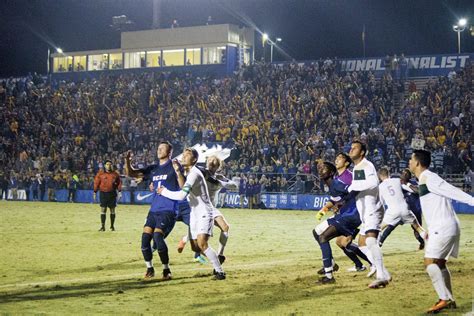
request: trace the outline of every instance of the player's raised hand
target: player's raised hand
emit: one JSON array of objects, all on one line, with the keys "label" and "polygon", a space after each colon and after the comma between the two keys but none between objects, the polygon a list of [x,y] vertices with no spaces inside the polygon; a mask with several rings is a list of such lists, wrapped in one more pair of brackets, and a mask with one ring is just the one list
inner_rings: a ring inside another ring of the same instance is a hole
[{"label": "player's raised hand", "polygon": [[172,164],[175,171],[176,172],[178,173],[181,172],[182,165],[181,167],[181,165],[177,159],[173,159]]},{"label": "player's raised hand", "polygon": [[125,157],[126,161],[130,161],[132,159],[133,155],[132,151],[130,150],[128,150],[125,155]]}]

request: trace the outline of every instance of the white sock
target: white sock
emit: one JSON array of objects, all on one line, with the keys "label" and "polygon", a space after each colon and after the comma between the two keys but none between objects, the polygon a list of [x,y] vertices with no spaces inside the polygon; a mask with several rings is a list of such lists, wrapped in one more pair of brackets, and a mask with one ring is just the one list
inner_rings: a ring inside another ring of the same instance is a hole
[{"label": "white sock", "polygon": [[374,261],[372,255],[367,246],[359,246],[359,249],[364,253],[371,263],[372,266]]},{"label": "white sock", "polygon": [[169,269],[169,264],[163,264],[163,269]]},{"label": "white sock", "polygon": [[441,270],[445,285],[448,291],[448,295],[450,300],[454,301],[454,299],[451,284],[451,274],[448,268],[446,267],[442,269]]},{"label": "white sock", "polygon": [[331,268],[324,268],[325,274],[326,277],[330,279],[334,278],[333,277],[333,273],[332,275],[333,270],[332,266]]},{"label": "white sock", "polygon": [[224,251],[229,235],[229,233],[227,232],[221,231],[219,241],[219,246],[218,253],[219,255],[223,255]]},{"label": "white sock", "polygon": [[432,264],[427,265],[426,270],[430,277],[432,281],[433,286],[438,295],[440,299],[444,300],[448,300],[449,298],[448,290],[446,287],[442,272],[441,271],[437,264],[432,263]]},{"label": "white sock", "polygon": [[152,261],[145,261],[146,267],[149,268],[153,268],[153,264]]},{"label": "white sock", "polygon": [[188,235],[184,235],[186,236],[183,236],[181,240],[185,243],[187,243],[189,239]]},{"label": "white sock", "polygon": [[366,237],[366,242],[368,249],[371,254],[373,259],[372,263],[375,265],[376,269],[377,269],[376,274],[377,279],[380,279],[385,280],[388,273],[385,268],[383,263],[383,259],[382,252],[379,246],[375,237]]},{"label": "white sock", "polygon": [[217,272],[223,272],[223,270],[218,258],[217,254],[212,247],[209,247],[203,252],[212,264],[214,268]]}]

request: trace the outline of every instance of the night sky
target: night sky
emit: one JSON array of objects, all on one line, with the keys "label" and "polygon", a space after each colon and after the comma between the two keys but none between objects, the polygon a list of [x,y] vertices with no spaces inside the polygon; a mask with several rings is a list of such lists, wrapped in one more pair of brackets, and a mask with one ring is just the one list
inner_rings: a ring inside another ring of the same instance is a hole
[{"label": "night sky", "polygon": [[[380,56],[403,52],[408,55],[453,53],[457,52],[457,36],[452,27],[460,17],[467,17],[470,23],[474,22],[474,1],[434,1],[402,0],[394,1],[372,0],[174,0],[162,0],[161,27],[168,27],[173,19],[177,18],[181,26],[204,25],[209,15],[213,17],[214,23],[233,23],[239,25],[252,23],[272,37],[282,37],[281,46],[289,56],[297,60],[308,60],[323,57],[363,57],[361,34],[365,23],[366,35],[366,56]],[[120,33],[111,28],[112,16],[124,14],[135,23],[135,30],[148,29],[152,23],[152,0],[2,0],[0,11],[0,77],[24,75],[30,72],[45,73],[48,44],[60,47],[65,51],[94,50],[120,47]],[[474,39],[467,29],[462,35],[462,52],[474,52]],[[261,54],[261,39],[256,36],[257,55]],[[275,52],[274,60],[284,60],[286,55]]]}]

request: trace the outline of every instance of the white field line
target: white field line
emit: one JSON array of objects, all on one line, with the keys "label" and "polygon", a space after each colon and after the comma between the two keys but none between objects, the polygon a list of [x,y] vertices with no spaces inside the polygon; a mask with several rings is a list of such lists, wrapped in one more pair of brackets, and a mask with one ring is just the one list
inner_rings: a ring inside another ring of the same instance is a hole
[{"label": "white field line", "polygon": [[[120,275],[96,277],[71,279],[28,283],[15,283],[0,285],[0,289],[9,289],[7,288],[15,289],[38,286],[43,286],[66,285],[78,283],[92,283],[100,281],[111,281],[124,280],[132,278],[142,278],[144,273],[133,273],[135,274]],[[284,259],[286,260],[281,260],[266,262],[260,262],[235,265],[226,265],[226,271],[249,268],[264,268],[276,265],[291,263],[295,263],[294,259]],[[198,271],[211,271],[212,266],[209,262],[208,264],[193,268],[177,268],[172,270],[180,273]]]}]

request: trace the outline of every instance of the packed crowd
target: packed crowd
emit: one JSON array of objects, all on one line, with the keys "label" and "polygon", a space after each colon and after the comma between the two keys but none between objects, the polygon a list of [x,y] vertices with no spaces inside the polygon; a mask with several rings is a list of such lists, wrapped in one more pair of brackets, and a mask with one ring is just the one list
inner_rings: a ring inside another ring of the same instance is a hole
[{"label": "packed crowd", "polygon": [[[398,89],[389,72],[379,81],[369,72],[338,73],[333,62],[328,59],[303,66],[292,64],[281,66],[257,64],[242,69],[229,78],[198,77],[188,74],[157,73],[125,74],[75,82],[46,82],[39,76],[3,80],[0,85],[0,158],[2,169],[0,179],[2,185],[31,186],[41,178],[55,188],[91,188],[93,177],[105,159],[112,159],[120,173],[123,169],[123,153],[130,148],[134,153],[134,160],[138,167],[154,163],[156,147],[160,140],[170,140],[175,147],[175,154],[185,146],[200,143],[220,143],[234,148],[225,170],[228,177],[241,177],[260,185],[263,191],[319,191],[323,189],[317,178],[315,164],[322,160],[333,160],[338,151],[347,152],[353,139],[359,139],[367,143],[370,150],[369,158],[377,168],[387,164],[395,172],[406,167],[413,147],[422,146],[432,151],[435,171],[442,173],[463,173],[472,166],[472,110],[471,96],[474,67],[470,65],[456,74],[432,80],[421,92],[411,84],[405,93],[403,84]],[[394,96],[400,92],[405,99],[399,104],[394,103]]]}]

